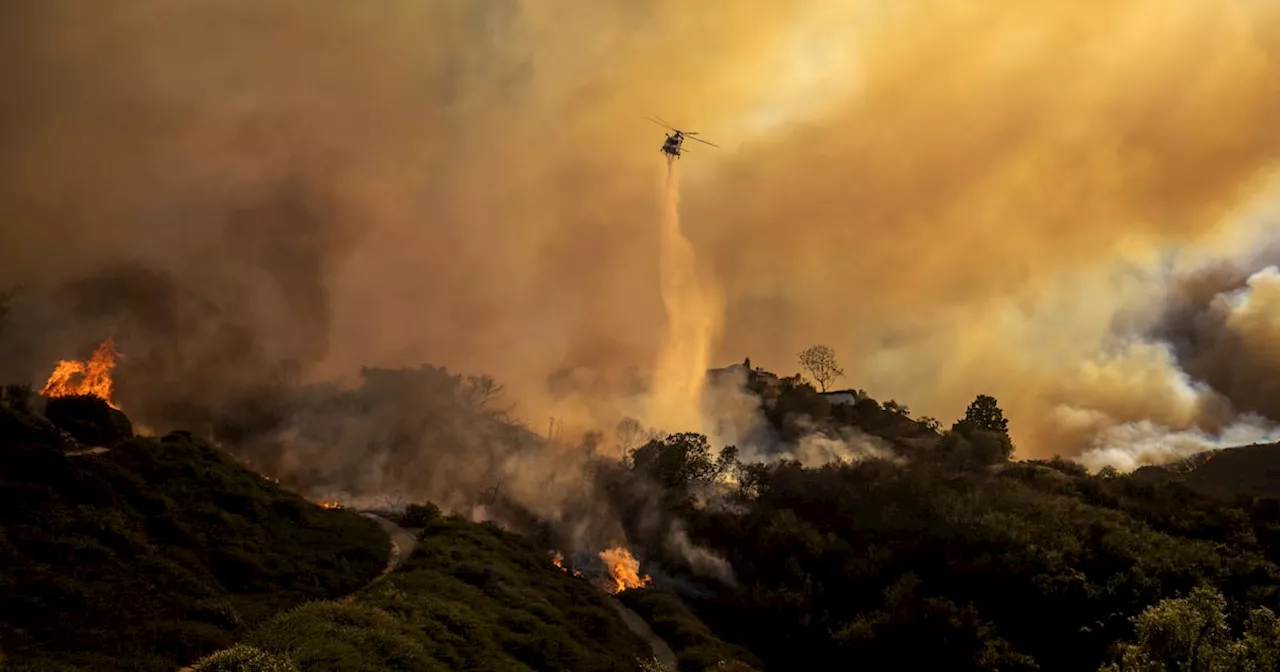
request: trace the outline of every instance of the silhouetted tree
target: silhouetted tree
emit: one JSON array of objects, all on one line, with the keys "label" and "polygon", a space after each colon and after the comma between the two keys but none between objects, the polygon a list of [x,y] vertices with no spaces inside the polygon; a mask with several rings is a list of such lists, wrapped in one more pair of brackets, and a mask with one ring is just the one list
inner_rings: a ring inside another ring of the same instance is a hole
[{"label": "silhouetted tree", "polygon": [[963,433],[974,431],[994,432],[1008,434],[1007,422],[995,398],[981,393],[967,408],[964,418],[956,422],[951,430]]},{"label": "silhouetted tree", "polygon": [[986,466],[1008,461],[1012,455],[1014,448],[1007,434],[982,430],[975,430],[967,427],[946,432],[938,444],[938,449],[948,462],[957,467],[976,466]]},{"label": "silhouetted tree", "polygon": [[643,440],[645,433],[644,427],[637,419],[630,417],[625,417],[616,424],[615,429],[615,435],[619,445],[624,452],[632,450],[639,443]]},{"label": "silhouetted tree", "polygon": [[476,408],[484,408],[501,394],[503,387],[493,377],[486,375],[467,377],[467,384],[463,390],[465,400]]},{"label": "silhouetted tree", "polygon": [[705,435],[693,433],[676,433],[661,439],[654,439],[632,452],[631,458],[634,469],[647,473],[667,488],[679,489],[696,482],[710,482],[717,474],[717,465],[712,461],[710,446]]},{"label": "silhouetted tree", "polygon": [[821,392],[826,392],[830,383],[844,375],[843,370],[839,367],[834,350],[826,345],[815,345],[799,353],[798,358],[801,366],[818,384]]}]

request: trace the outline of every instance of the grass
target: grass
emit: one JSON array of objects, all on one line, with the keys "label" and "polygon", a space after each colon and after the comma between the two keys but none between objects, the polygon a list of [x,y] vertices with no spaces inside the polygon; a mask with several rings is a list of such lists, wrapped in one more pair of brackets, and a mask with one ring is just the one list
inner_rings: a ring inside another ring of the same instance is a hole
[{"label": "grass", "polygon": [[760,667],[761,663],[752,653],[741,647],[726,642],[716,637],[707,626],[692,613],[677,594],[669,590],[657,588],[642,588],[625,591],[619,595],[619,599],[648,622],[654,633],[666,641],[676,655],[680,670],[695,672],[720,669],[721,661],[739,663],[734,669],[752,669],[744,666]]},{"label": "grass", "polygon": [[436,517],[426,525],[419,547],[400,569],[361,591],[351,603],[323,602],[308,604],[278,616],[251,634],[243,644],[289,662],[302,672],[372,672],[391,669],[418,672],[447,671],[524,672],[550,670],[591,672],[636,671],[638,658],[650,654],[644,642],[628,630],[604,596],[586,582],[554,567],[547,555],[522,538],[491,525],[472,523],[457,517]]},{"label": "grass", "polygon": [[188,433],[173,433],[161,439],[127,438],[100,455],[72,456],[56,429],[21,405],[0,402],[0,643],[7,670],[127,670],[167,672],[231,643],[278,612],[312,600],[338,596],[355,590],[377,575],[388,559],[387,538],[374,522],[349,512],[322,509],[248,470],[225,453],[194,440]]}]

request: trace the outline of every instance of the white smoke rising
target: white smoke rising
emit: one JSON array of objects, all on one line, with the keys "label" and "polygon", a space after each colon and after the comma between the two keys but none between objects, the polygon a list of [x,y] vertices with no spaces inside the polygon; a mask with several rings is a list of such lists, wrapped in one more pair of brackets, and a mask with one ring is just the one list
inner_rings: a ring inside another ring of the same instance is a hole
[{"label": "white smoke rising", "polygon": [[697,575],[711,577],[729,585],[736,585],[736,578],[732,568],[728,561],[705,548],[695,545],[689,538],[682,521],[674,520],[669,529],[665,542],[668,551],[680,555],[688,562],[693,573]]},{"label": "white smoke rising", "polygon": [[1280,442],[1280,428],[1261,416],[1247,414],[1220,432],[1211,434],[1199,429],[1174,430],[1146,420],[1121,425],[1107,430],[1097,439],[1096,446],[1080,456],[1078,461],[1093,472],[1109,466],[1121,472],[1130,472],[1141,466],[1173,463],[1203,452],[1247,445]]},{"label": "white smoke rising", "polygon": [[815,429],[800,439],[793,452],[783,453],[780,457],[798,460],[805,468],[817,468],[834,462],[854,463],[868,459],[879,459],[897,463],[904,463],[905,459],[898,455],[886,441],[851,427],[840,427],[837,434]]}]

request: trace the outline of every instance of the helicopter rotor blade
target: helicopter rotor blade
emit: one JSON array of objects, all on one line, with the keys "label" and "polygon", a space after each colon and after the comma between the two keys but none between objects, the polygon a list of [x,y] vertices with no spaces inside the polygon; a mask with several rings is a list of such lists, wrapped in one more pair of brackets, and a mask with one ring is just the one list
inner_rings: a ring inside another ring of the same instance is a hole
[{"label": "helicopter rotor blade", "polygon": [[649,120],[654,123],[673,131],[677,131],[678,130],[668,124],[657,119],[652,117],[645,117]]},{"label": "helicopter rotor blade", "polygon": [[694,137],[696,138],[691,138],[694,140],[706,144],[710,145],[714,147],[719,147],[719,145]]}]

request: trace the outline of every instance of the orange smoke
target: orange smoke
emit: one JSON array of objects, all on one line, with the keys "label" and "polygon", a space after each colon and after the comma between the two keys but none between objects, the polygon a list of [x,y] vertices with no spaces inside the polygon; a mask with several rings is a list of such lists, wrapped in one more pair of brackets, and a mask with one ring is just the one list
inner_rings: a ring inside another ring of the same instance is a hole
[{"label": "orange smoke", "polygon": [[97,346],[89,361],[60,360],[39,394],[49,397],[57,397],[77,395],[90,395],[99,397],[105,401],[113,408],[120,409],[112,400],[113,383],[110,373],[120,355],[113,339],[107,339]]},{"label": "orange smoke", "polygon": [[609,569],[610,579],[600,585],[608,593],[615,594],[628,589],[644,587],[651,581],[651,577],[647,575],[641,576],[639,572],[639,563],[624,547],[614,547],[600,552],[599,556]]}]

